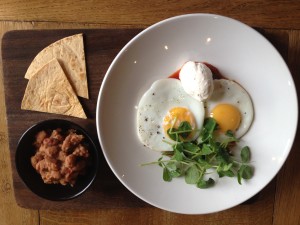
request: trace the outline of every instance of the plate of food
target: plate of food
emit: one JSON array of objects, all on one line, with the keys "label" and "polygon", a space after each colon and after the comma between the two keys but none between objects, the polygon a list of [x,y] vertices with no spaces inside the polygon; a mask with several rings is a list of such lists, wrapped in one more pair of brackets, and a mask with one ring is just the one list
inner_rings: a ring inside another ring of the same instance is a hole
[{"label": "plate of food", "polygon": [[[137,35],[121,50],[111,64],[104,78],[98,97],[96,117],[98,135],[104,156],[115,175],[131,192],[149,204],[168,211],[185,214],[204,214],[216,212],[233,207],[249,199],[265,187],[278,172],[284,163],[291,149],[296,131],[298,116],[297,98],[293,79],[285,62],[275,48],[260,34],[250,27],[236,20],[219,15],[205,14],[191,14],[174,17],[154,24]],[[290,114],[284,117],[288,108]]]}]

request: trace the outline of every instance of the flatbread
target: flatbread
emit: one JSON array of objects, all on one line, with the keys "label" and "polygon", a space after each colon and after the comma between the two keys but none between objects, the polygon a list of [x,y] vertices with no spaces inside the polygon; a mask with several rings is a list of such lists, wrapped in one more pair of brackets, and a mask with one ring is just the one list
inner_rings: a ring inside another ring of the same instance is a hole
[{"label": "flatbread", "polygon": [[77,95],[85,98],[89,98],[88,93],[85,58],[83,40],[83,34],[77,34],[59,40],[51,44],[40,52],[38,54],[34,59],[31,64],[28,68],[26,73],[25,78],[29,79],[42,67],[54,58],[57,58],[66,75]]},{"label": "flatbread", "polygon": [[81,105],[63,70],[59,63],[57,59],[52,59],[49,63],[45,65],[38,71],[34,74],[28,82],[22,102],[21,109],[28,110],[59,114],[77,117],[82,118],[87,118]]}]

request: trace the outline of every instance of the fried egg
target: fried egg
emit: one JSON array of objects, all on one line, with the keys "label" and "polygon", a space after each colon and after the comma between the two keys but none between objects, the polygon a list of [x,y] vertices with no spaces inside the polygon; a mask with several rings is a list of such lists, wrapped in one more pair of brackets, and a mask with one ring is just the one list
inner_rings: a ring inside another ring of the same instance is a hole
[{"label": "fried egg", "polygon": [[218,123],[220,132],[224,133],[229,130],[233,131],[238,139],[243,136],[249,129],[252,123],[254,116],[254,111],[252,102],[250,97],[246,90],[237,83],[233,81],[224,79],[214,80],[214,90],[212,94],[206,103],[206,117],[211,117],[215,119]]},{"label": "fried egg", "polygon": [[175,142],[170,138],[167,132],[170,128],[177,128],[181,123],[186,121],[191,125],[193,132],[190,133],[186,140],[193,140],[197,138],[201,129],[202,129],[205,113],[203,103],[198,101],[185,92],[179,80],[168,78],[155,81],[149,89],[143,95],[137,107],[137,120],[138,136],[143,145],[157,151],[172,151],[172,146]]}]

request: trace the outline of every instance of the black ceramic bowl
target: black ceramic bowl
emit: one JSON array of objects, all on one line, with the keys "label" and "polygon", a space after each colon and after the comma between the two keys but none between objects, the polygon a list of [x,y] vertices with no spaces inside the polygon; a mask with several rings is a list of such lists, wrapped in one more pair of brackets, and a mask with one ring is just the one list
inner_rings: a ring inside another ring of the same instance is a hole
[{"label": "black ceramic bowl", "polygon": [[[73,199],[83,193],[91,185],[95,178],[98,170],[99,159],[99,155],[97,147],[90,136],[83,128],[76,124],[66,120],[54,119],[40,122],[29,128],[22,136],[19,141],[16,152],[15,159],[16,167],[19,175],[30,190],[37,195],[46,199],[56,201]],[[89,150],[89,154],[86,173],[83,175],[79,175],[74,186],[57,184],[45,184],[42,179],[39,173],[35,170],[31,164],[31,158],[35,153],[35,148],[33,145],[36,135],[39,131],[53,129],[61,128],[63,132],[71,129],[75,129],[77,134],[81,134],[85,137],[84,141]]]}]

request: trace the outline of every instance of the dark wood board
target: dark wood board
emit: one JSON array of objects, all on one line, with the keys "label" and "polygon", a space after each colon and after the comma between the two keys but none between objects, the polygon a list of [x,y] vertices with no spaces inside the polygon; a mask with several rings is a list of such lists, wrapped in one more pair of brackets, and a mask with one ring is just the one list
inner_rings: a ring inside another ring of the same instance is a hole
[{"label": "dark wood board", "polygon": [[[79,124],[88,130],[88,131],[98,143],[95,123],[96,105],[98,94],[102,80],[110,64],[121,48],[134,36],[142,30],[68,30],[12,31],[5,34],[2,41],[2,52],[5,92],[9,138],[9,143],[11,156],[14,188],[16,201],[22,207],[38,209],[49,209],[68,208],[77,209],[96,207],[118,207],[141,206],[146,204],[128,191],[118,180],[111,171],[104,158],[101,152],[100,166],[100,170],[94,184],[90,187],[88,191],[78,198],[69,201],[59,202],[54,202],[42,199],[31,192],[20,179],[16,171],[14,162],[15,152],[18,140],[23,132],[32,125],[39,121],[54,118],[61,118],[73,121]],[[25,72],[36,54],[51,43],[62,38],[77,33],[83,33],[85,48],[90,100],[79,98],[89,119],[85,120],[51,114],[20,110],[20,104],[28,81],[24,77]]]},{"label": "dark wood board", "polygon": [[[14,158],[17,144],[20,137],[24,131],[32,125],[42,120],[54,118],[61,118],[73,121],[87,129],[88,131],[98,143],[95,120],[96,120],[96,108],[98,93],[104,76],[111,62],[123,46],[133,37],[142,30],[139,29],[97,29],[93,30],[29,30],[11,31],[5,34],[2,39],[2,55],[5,97],[7,114],[7,120],[12,171],[15,196],[17,203],[22,207],[36,209],[78,209],[101,208],[142,207],[149,206],[134,195],[121,184],[110,169],[104,158],[102,152],[100,152],[100,169],[97,178],[91,187],[81,196],[73,200],[57,202],[42,199],[31,192],[20,179],[16,171]],[[24,111],[20,109],[21,101],[28,81],[24,77],[26,70],[37,53],[50,44],[62,38],[77,33],[84,33],[84,38],[86,59],[88,78],[90,100],[79,98],[82,104],[88,117],[87,120],[51,114],[28,111]],[[288,36],[283,33],[270,32],[263,30],[258,31],[264,35],[273,43],[285,59],[287,59],[288,47]],[[260,197],[259,195],[247,202],[250,203]]]}]

